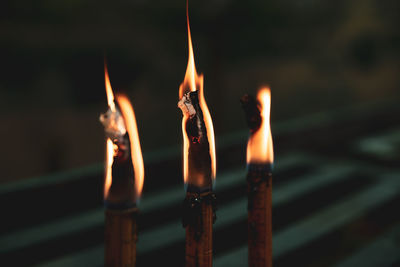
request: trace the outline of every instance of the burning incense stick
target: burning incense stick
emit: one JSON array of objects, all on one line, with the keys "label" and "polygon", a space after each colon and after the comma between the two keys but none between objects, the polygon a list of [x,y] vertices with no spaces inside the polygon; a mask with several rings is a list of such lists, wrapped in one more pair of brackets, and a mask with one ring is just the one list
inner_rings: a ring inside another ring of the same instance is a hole
[{"label": "burning incense stick", "polygon": [[143,161],[137,129],[135,115],[132,107],[127,97],[123,95],[116,95],[117,107],[114,102],[114,98],[106,67],[105,70],[105,80],[109,110],[100,116],[100,121],[104,124],[107,139],[106,148],[106,161],[104,190],[105,216],[105,266],[135,266],[136,260],[136,252],[137,230],[136,219],[138,211],[136,204],[140,197],[143,185],[144,173]]},{"label": "burning incense stick", "polygon": [[248,189],[248,258],[249,266],[272,266],[272,182],[273,150],[272,137],[270,129],[270,102],[271,100],[270,91],[267,87],[258,91],[257,100],[246,94],[241,100],[245,113],[247,122],[250,129],[250,136],[247,147],[247,163],[248,173],[247,177]]},{"label": "burning incense stick", "polygon": [[213,192],[213,187],[216,171],[214,136],[212,121],[203,93],[203,75],[198,76],[195,67],[188,15],[188,5],[187,7],[187,22],[189,54],[188,64],[184,80],[179,89],[179,99],[178,106],[182,110],[183,116],[182,122],[183,142],[183,173],[186,192],[186,197],[184,203],[183,225],[186,229],[186,235],[185,266],[212,266],[212,226],[216,218],[215,213],[215,195]]}]

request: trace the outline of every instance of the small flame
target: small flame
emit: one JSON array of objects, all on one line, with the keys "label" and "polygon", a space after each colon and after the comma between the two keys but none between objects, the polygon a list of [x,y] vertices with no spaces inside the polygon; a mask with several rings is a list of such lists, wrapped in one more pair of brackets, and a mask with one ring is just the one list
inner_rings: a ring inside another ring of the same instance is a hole
[{"label": "small flame", "polygon": [[105,77],[105,85],[107,97],[108,105],[111,111],[114,112],[116,111],[116,109],[114,101],[114,96],[111,85],[108,72],[107,67],[108,66],[104,65]]},{"label": "small flame", "polygon": [[[109,109],[108,113],[111,111],[108,118],[108,125],[109,129],[106,128],[106,132],[112,130],[113,138],[108,137],[106,144],[106,163],[104,189],[104,198],[108,197],[109,190],[112,184],[112,168],[114,157],[118,151],[118,145],[113,142],[114,137],[122,137],[127,131],[130,142],[130,150],[134,172],[136,197],[140,197],[142,191],[144,179],[144,167],[143,160],[137,127],[135,115],[131,104],[127,97],[123,95],[117,95],[116,99],[119,105],[119,109],[117,109],[114,100],[114,94],[111,86],[106,64],[105,67],[105,85]],[[106,120],[103,116],[102,122]]]},{"label": "small flame", "polygon": [[250,136],[247,147],[247,163],[273,163],[274,158],[272,137],[270,127],[270,115],[271,97],[270,88],[263,88],[259,90],[257,95],[257,99],[260,104],[261,108],[261,124],[259,129]]},{"label": "small flame", "polygon": [[112,168],[113,160],[115,152],[114,144],[110,138],[107,138],[106,145],[106,158],[105,163],[106,161],[105,172],[104,192],[104,197],[105,199],[108,195],[108,193],[112,183]]},{"label": "small flame", "polygon": [[[214,132],[212,120],[209,110],[204,97],[203,85],[204,83],[204,77],[202,74],[198,75],[196,70],[190,29],[188,10],[188,1],[186,11],[187,21],[188,41],[189,55],[187,67],[184,80],[179,88],[179,99],[183,98],[183,95],[189,92],[198,90],[198,94],[200,107],[203,113],[203,117],[207,131],[207,136],[209,143],[209,147],[212,167],[212,179],[215,179],[216,175],[216,164],[215,147]],[[183,167],[184,179],[185,185],[188,181],[188,171],[189,166],[188,162],[189,144],[189,139],[186,132],[185,127],[186,123],[188,119],[188,115],[184,114],[182,121],[183,143]]]},{"label": "small flame", "polygon": [[144,166],[141,148],[139,137],[138,133],[136,120],[133,108],[128,98],[124,95],[117,94],[116,98],[126,125],[126,129],[128,133],[130,141],[130,146],[132,162],[134,171],[136,196],[140,198],[142,190],[144,179]]},{"label": "small flame", "polygon": [[[104,193],[104,198],[108,197],[107,196],[112,183],[112,168],[113,160],[115,152],[114,144],[110,138],[107,138],[106,145],[106,159],[105,172]],[[108,105],[111,111],[114,112],[116,111],[114,100],[114,96],[110,82],[107,67],[108,66],[104,65],[105,77],[105,85]]]},{"label": "small flame", "polygon": [[203,78],[204,78],[202,74],[198,75],[196,70],[194,58],[193,48],[192,44],[190,26],[189,22],[188,7],[188,2],[187,5],[187,11],[186,9],[187,21],[188,41],[189,55],[187,67],[184,80],[179,89],[179,99],[181,99],[185,93],[189,92],[190,91],[196,91],[198,87],[199,88],[203,89]]}]

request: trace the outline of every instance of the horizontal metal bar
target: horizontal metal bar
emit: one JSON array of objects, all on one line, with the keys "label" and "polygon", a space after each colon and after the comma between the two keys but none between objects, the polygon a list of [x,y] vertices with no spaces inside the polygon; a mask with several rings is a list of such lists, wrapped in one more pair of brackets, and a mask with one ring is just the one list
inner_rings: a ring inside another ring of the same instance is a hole
[{"label": "horizontal metal bar", "polygon": [[[391,106],[388,104],[396,102],[392,99],[371,103],[366,103],[339,108],[335,110],[328,111],[310,114],[301,117],[288,120],[282,122],[272,123],[272,129],[273,135],[278,135],[286,133],[302,131],[301,130],[314,128],[319,126],[328,125],[340,118],[341,121],[348,121],[354,119],[358,116],[365,116],[384,106]],[[103,172],[103,163],[98,163],[84,167],[37,177],[11,182],[0,184],[0,194],[3,194],[15,191],[38,187],[63,182],[70,180],[75,180],[89,175],[98,174]],[[158,162],[171,157],[179,157],[181,148],[180,144],[169,147],[160,149],[155,151],[143,152],[145,163]],[[219,136],[216,136],[216,144],[218,149],[230,146],[245,141],[248,135],[248,130],[243,130]]]},{"label": "horizontal metal bar", "polygon": [[[80,231],[103,224],[104,220],[104,207],[99,208],[52,222],[5,235],[0,237],[0,252],[3,253],[32,245],[39,242],[50,240],[69,233]],[[144,196],[139,206],[142,214],[148,212],[173,204],[181,202],[184,197],[184,192],[183,187],[176,187],[176,186],[155,194],[148,194]],[[226,190],[240,183],[245,183],[245,169],[241,168],[220,174],[217,178],[218,180],[217,186]],[[305,154],[292,154],[289,156],[285,157],[280,160],[276,167],[277,170],[282,169],[286,169],[296,164],[308,164],[317,160]]]},{"label": "horizontal metal bar", "polygon": [[[400,173],[395,174],[386,174],[377,184],[373,185],[357,194],[352,195],[351,197],[333,205],[314,215],[300,222],[293,222],[293,225],[284,230],[277,233],[273,239],[273,251],[274,257],[279,257],[308,243],[323,235],[328,233],[350,222],[361,215],[395,197],[400,191],[400,179],[398,179]],[[216,259],[214,266],[229,266],[233,267],[238,266],[247,266],[247,246],[243,246]],[[351,265],[354,266],[364,266],[362,265]]]},{"label": "horizontal metal bar", "polygon": [[[350,167],[346,165],[338,165],[333,168],[330,165],[331,173],[326,171],[327,166],[322,166],[312,174],[306,175],[300,179],[286,185],[278,187],[274,190],[273,205],[276,206],[291,200],[302,194],[306,194],[319,186],[335,181],[348,178],[347,174],[355,170],[357,166]],[[141,233],[137,247],[139,253],[144,253],[155,249],[164,247],[171,243],[179,241],[184,239],[184,230],[179,219],[166,225]],[[38,266],[72,266],[78,263],[84,259],[85,262],[91,262],[90,266],[101,265],[103,260],[103,247],[100,245],[84,251],[65,256],[43,264]],[[215,226],[216,231],[235,221],[245,218],[247,213],[247,199],[243,198],[222,206],[218,211],[218,219]],[[313,180],[318,186],[312,187],[308,187],[298,186],[305,180],[311,184]],[[239,179],[244,180],[244,173],[242,173]],[[281,195],[286,197],[279,197]]]},{"label": "horizontal metal bar", "polygon": [[376,240],[369,245],[365,246],[355,253],[343,261],[334,266],[336,267],[352,267],[356,266],[371,267],[376,267],[393,266],[394,263],[400,260],[400,225],[398,225],[394,227],[394,229],[390,230],[381,237]]}]

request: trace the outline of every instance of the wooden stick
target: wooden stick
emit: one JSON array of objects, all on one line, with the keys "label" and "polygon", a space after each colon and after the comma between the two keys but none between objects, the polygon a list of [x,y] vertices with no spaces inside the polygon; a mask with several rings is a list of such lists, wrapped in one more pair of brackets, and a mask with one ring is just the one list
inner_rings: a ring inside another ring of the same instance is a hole
[{"label": "wooden stick", "polygon": [[248,184],[248,263],[250,267],[271,267],[272,265],[272,181],[270,172],[263,170],[252,170],[250,167],[247,178]]},{"label": "wooden stick", "polygon": [[118,210],[106,209],[105,214],[105,266],[109,267],[130,266],[136,266],[136,253],[137,231],[136,219],[138,210],[137,208],[129,208],[131,209]]},{"label": "wooden stick", "polygon": [[186,200],[185,201],[188,205],[184,212],[189,214],[184,214],[187,220],[184,219],[184,225],[186,229],[185,266],[188,267],[212,267],[212,253],[213,255],[212,247],[213,237],[212,239],[213,224],[215,220],[214,205],[215,196],[212,192],[200,193],[202,194],[187,192]]}]

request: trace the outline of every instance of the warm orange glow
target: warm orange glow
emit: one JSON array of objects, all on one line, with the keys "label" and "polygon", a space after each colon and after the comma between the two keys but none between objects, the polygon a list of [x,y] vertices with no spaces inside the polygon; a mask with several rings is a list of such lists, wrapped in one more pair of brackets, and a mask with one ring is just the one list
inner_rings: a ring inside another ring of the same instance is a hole
[{"label": "warm orange glow", "polygon": [[270,88],[264,88],[259,91],[257,95],[257,99],[261,106],[261,118],[262,120],[260,128],[250,136],[247,147],[247,163],[273,163],[273,145],[271,132],[270,127],[270,115],[271,97]]},{"label": "warm orange glow", "polygon": [[[116,99],[119,105],[119,109],[117,110],[114,100],[114,94],[112,90],[106,65],[105,66],[105,84],[109,110],[111,114],[108,118],[109,128],[113,130],[113,134],[117,133],[117,136],[123,136],[127,131],[130,141],[130,150],[134,172],[136,197],[140,197],[143,188],[144,172],[144,165],[138,133],[135,115],[131,104],[127,97],[123,95],[117,95]],[[109,138],[107,138],[106,151],[106,167],[105,172],[104,195],[105,199],[107,196],[112,183],[112,167],[115,154],[118,150],[118,146]]]},{"label": "warm orange glow", "polygon": [[107,196],[112,183],[112,169],[113,159],[115,151],[114,149],[114,145],[110,138],[107,138],[106,147],[106,157],[105,161],[106,163],[105,168],[105,172],[104,191],[104,198],[108,197]]},{"label": "warm orange glow", "polygon": [[[106,160],[105,171],[104,192],[104,198],[108,197],[107,196],[112,183],[112,169],[113,159],[115,152],[114,144],[110,138],[107,138],[106,147]],[[105,85],[108,105],[111,111],[114,112],[116,111],[114,100],[114,97],[109,78],[108,71],[106,65],[104,65],[105,77]]]},{"label": "warm orange glow", "polygon": [[139,137],[138,133],[136,120],[133,108],[128,98],[124,95],[117,94],[116,98],[126,125],[126,129],[128,133],[130,141],[130,145],[132,162],[134,171],[135,183],[135,188],[136,196],[140,198],[142,190],[144,179],[144,166],[141,148]]},{"label": "warm orange glow", "polygon": [[114,96],[110,82],[110,81],[107,68],[105,64],[104,68],[105,72],[105,84],[107,97],[108,105],[111,111],[114,112],[116,111],[114,100]]},{"label": "warm orange glow", "polygon": [[[179,91],[179,98],[181,99],[183,96],[185,94],[192,91],[198,91],[199,103],[202,111],[205,124],[207,131],[207,136],[209,143],[209,147],[212,166],[212,179],[215,179],[216,173],[216,164],[215,147],[214,132],[212,120],[209,110],[204,97],[203,84],[203,78],[204,78],[202,74],[198,75],[196,71],[190,28],[189,22],[188,9],[187,5],[187,20],[188,42],[189,55],[187,67],[184,80],[180,86]],[[183,166],[184,182],[187,183],[188,179],[189,166],[188,162],[189,140],[185,128],[186,122],[188,119],[188,115],[184,114],[182,121],[183,143]]]},{"label": "warm orange glow", "polygon": [[189,55],[187,67],[184,80],[179,89],[179,98],[181,99],[185,93],[186,93],[190,91],[195,91],[199,89],[198,87],[202,88],[203,82],[203,76],[202,74],[198,75],[196,69],[194,59],[193,47],[192,44],[190,28],[188,12],[188,8],[187,10],[187,23],[188,39],[188,43]]}]

